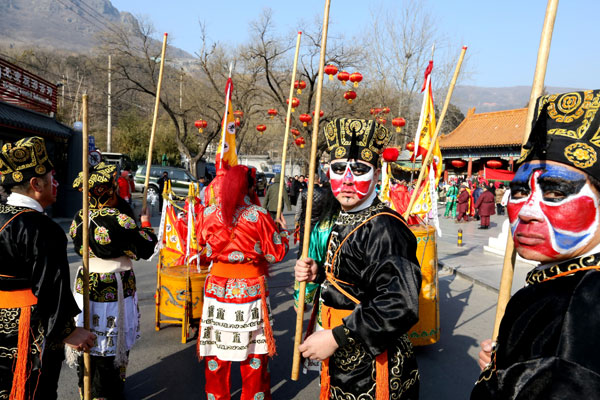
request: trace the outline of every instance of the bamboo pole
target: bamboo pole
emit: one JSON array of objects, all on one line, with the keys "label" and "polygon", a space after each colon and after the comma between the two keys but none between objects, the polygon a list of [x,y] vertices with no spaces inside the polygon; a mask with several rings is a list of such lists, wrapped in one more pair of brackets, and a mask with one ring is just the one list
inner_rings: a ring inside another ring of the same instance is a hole
[{"label": "bamboo pole", "polygon": [[148,151],[145,180],[143,192],[142,205],[142,210],[146,210],[151,165],[152,161],[153,148],[158,116],[158,111],[160,103],[160,95],[163,76],[164,64],[168,34],[164,33],[161,55],[159,74],[157,85],[156,97],[155,102],[154,112]]},{"label": "bamboo pole", "polygon": [[[302,32],[300,30],[298,33],[296,46],[289,94],[288,99],[288,106],[286,115],[285,126],[284,143],[283,141],[282,156],[280,178],[280,182],[278,192],[278,197],[276,213],[276,220],[278,220],[281,216],[283,206],[282,202],[283,198],[283,193],[285,182],[285,168],[287,160],[287,156],[288,140],[291,122],[291,117],[292,101],[294,90],[294,84],[296,76],[298,59]],[[315,118],[317,118],[317,114],[315,114]]]},{"label": "bamboo pole", "polygon": [[[409,216],[418,194],[419,188],[423,180],[427,170],[428,164],[431,159],[435,145],[445,117],[460,70],[467,48],[466,46],[463,46],[455,69],[453,77],[450,84],[443,108],[441,112],[440,117],[437,123],[435,132],[433,136],[425,158],[422,163],[419,176],[416,184],[411,195],[409,204],[403,216],[406,221]],[[415,152],[418,145],[418,143],[415,143]]]},{"label": "bamboo pole", "polygon": [[[84,328],[89,331],[90,327],[89,280],[89,176],[88,157],[89,153],[88,144],[89,139],[88,134],[88,101],[87,94],[83,94],[82,99],[82,121],[83,125],[82,134],[82,211],[82,230],[83,236],[82,240],[83,284],[83,310]],[[84,400],[91,400],[91,357],[88,349],[83,355],[84,363],[84,376],[83,381],[84,387],[83,392]]]},{"label": "bamboo pole", "polygon": [[[311,141],[311,149],[309,169],[309,179],[307,195],[306,213],[304,227],[302,258],[306,258],[308,255],[313,197],[314,187],[314,171],[315,173],[317,147],[319,128],[319,115],[321,106],[321,102],[326,48],[328,28],[330,4],[330,0],[325,0],[325,4],[321,43],[321,47],[315,106],[315,117],[313,121],[313,129]],[[300,365],[300,353],[298,348],[302,340],[304,305],[305,298],[306,282],[300,282],[299,288],[298,305],[294,346],[292,373],[291,379],[295,381],[298,380]]]},{"label": "bamboo pole", "polygon": [[[525,132],[522,144],[525,145],[528,140],[535,110],[536,100],[543,92],[545,77],[556,15],[558,6],[558,0],[548,0],[544,22],[541,36],[533,82],[529,100],[527,118],[525,126]],[[507,304],[510,299],[516,258],[516,254],[511,230],[509,229],[501,278],[493,333],[492,337],[494,341],[497,339],[500,323],[504,314]]]}]

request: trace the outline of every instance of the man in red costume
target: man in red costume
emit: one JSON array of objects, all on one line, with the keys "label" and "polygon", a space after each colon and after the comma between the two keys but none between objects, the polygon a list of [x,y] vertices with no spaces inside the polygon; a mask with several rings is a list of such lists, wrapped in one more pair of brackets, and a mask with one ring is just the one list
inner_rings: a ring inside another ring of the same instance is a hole
[{"label": "man in red costume", "polygon": [[255,203],[259,202],[254,189],[255,183],[254,170],[239,164],[224,172],[221,179],[227,185],[217,185],[213,203],[207,202],[207,206],[199,215],[197,238],[203,249],[203,258],[208,262],[212,261],[212,266],[206,281],[200,334],[198,338],[198,356],[205,359],[205,370],[207,398],[213,400],[230,400],[230,366],[232,361],[240,362],[243,385],[241,400],[271,399],[270,386],[270,375],[267,368],[268,356],[274,355],[275,349],[266,281],[269,264],[281,261],[288,250],[287,232],[279,230],[266,210]]}]

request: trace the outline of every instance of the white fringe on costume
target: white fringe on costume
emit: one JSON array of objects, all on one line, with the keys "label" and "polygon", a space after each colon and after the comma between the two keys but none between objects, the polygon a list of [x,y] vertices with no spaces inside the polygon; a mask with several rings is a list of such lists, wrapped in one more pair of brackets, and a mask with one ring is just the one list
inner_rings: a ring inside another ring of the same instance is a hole
[{"label": "white fringe on costume", "polygon": [[[107,259],[91,258],[89,262],[90,275],[97,274],[115,274],[117,289],[117,302],[100,302],[90,301],[90,329],[97,337],[95,345],[90,349],[90,354],[96,356],[115,356],[114,363],[117,367],[126,365],[128,361],[127,353],[139,338],[139,315],[137,294],[124,298],[123,285],[120,273],[132,269],[132,262],[128,257],[124,256],[114,259]],[[79,353],[68,347],[67,356],[67,362],[69,366],[76,365],[76,357]],[[83,296],[75,291],[74,296],[79,306],[83,311]],[[77,327],[84,327],[83,312],[75,317]]]}]

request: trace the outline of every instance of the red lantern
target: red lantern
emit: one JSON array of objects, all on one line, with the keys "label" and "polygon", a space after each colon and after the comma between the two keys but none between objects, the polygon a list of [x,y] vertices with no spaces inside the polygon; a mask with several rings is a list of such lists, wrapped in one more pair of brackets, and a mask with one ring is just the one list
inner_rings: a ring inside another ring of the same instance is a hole
[{"label": "red lantern", "polygon": [[377,118],[376,121],[377,122],[384,125],[387,123],[387,120],[383,118]]},{"label": "red lantern", "polygon": [[349,76],[349,80],[354,83],[354,87],[358,87],[358,84],[361,80],[362,82],[363,76],[358,72],[354,72]]},{"label": "red lantern", "polygon": [[490,160],[486,162],[487,167],[494,169],[499,168],[502,166],[502,162],[498,160]]},{"label": "red lantern", "polygon": [[299,138],[295,139],[295,144],[301,148],[304,148],[305,143],[306,143],[304,138],[302,137],[297,137]]},{"label": "red lantern", "polygon": [[235,118],[235,126],[238,127],[241,125],[241,120],[239,118]]},{"label": "red lantern", "polygon": [[[357,96],[355,91],[349,90],[344,93],[344,97],[348,102],[350,104],[352,103],[352,99],[353,101]],[[339,78],[339,73],[338,76]]]},{"label": "red lantern", "polygon": [[414,142],[410,142],[406,144],[405,148],[409,151],[413,152],[415,148],[415,146]]},{"label": "red lantern", "polygon": [[401,129],[406,123],[405,119],[400,117],[398,117],[392,119],[392,125],[396,127],[396,132],[401,132]]},{"label": "red lantern", "polygon": [[374,115],[375,111],[375,109],[373,108],[370,109],[370,114],[373,115]]},{"label": "red lantern", "polygon": [[301,94],[303,89],[306,88],[306,82],[302,80],[298,80],[300,81],[295,81],[294,85],[295,86],[293,87],[297,89],[297,93],[300,94]]},{"label": "red lantern", "polygon": [[266,125],[262,124],[258,125],[257,124],[256,130],[260,132],[261,134],[267,129]]},{"label": "red lantern", "polygon": [[195,122],[195,127],[198,128],[199,133],[202,133],[204,128],[208,127],[207,126],[207,121],[201,119],[196,121]]},{"label": "red lantern", "polygon": [[451,161],[451,165],[456,168],[463,168],[466,164],[466,162],[462,160],[456,159]]},{"label": "red lantern", "polygon": [[397,161],[399,154],[399,150],[395,147],[390,147],[385,149],[384,150],[382,155],[385,162],[392,162]]},{"label": "red lantern", "polygon": [[331,64],[324,67],[324,72],[329,75],[329,80],[333,80],[333,76],[337,74],[338,70],[338,69],[335,65],[331,65]]},{"label": "red lantern", "polygon": [[[295,108],[299,106],[300,102],[298,98],[294,97],[292,99],[292,107],[291,112],[295,112]],[[286,103],[289,104],[289,99],[288,100],[287,98]]]},{"label": "red lantern", "polygon": [[383,114],[388,114],[390,112],[390,108],[388,107],[383,107],[385,108],[381,109],[381,112],[385,113]]},{"label": "red lantern", "polygon": [[[322,110],[320,110],[319,115],[320,118],[324,116],[324,111]],[[315,114],[315,111],[312,112],[313,118]]]},{"label": "red lantern", "polygon": [[305,127],[312,121],[312,117],[308,114],[300,114],[299,118],[301,122],[302,122]]},{"label": "red lantern", "polygon": [[375,115],[380,114],[382,110],[380,109],[382,108],[375,108],[374,111]]},{"label": "red lantern", "polygon": [[350,75],[349,73],[345,71],[342,71],[338,73],[338,80],[340,80],[341,81],[344,86],[349,79],[350,79]]},{"label": "red lantern", "polygon": [[271,119],[273,119],[278,113],[278,111],[277,110],[272,108],[273,109],[269,109],[267,112]]},{"label": "red lantern", "polygon": [[295,129],[292,129],[290,130],[293,135],[295,136],[299,136],[300,134],[299,130]]},{"label": "red lantern", "polygon": [[239,119],[243,118],[244,113],[240,110],[235,110],[237,111],[233,111],[235,112],[233,113],[236,118],[241,118]]}]

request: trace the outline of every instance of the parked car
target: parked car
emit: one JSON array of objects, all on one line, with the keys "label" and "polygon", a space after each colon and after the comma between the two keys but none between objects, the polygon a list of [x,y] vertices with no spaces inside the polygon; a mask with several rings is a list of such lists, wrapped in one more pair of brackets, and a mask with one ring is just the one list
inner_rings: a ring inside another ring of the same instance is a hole
[{"label": "parked car", "polygon": [[[187,196],[190,183],[196,183],[196,180],[186,169],[168,166],[152,165],[150,171],[150,175],[148,191],[149,193],[153,191],[159,194],[158,180],[162,175],[164,171],[168,172],[172,185],[173,192],[177,195],[182,196]],[[134,179],[136,191],[142,192],[145,183],[146,169],[146,165],[140,165],[137,170]]]},{"label": "parked car", "polygon": [[135,167],[130,158],[127,154],[119,153],[112,153],[104,152],[106,153],[101,153],[102,157],[102,161],[108,164],[112,164],[119,165],[122,170],[128,168],[134,171]]}]

